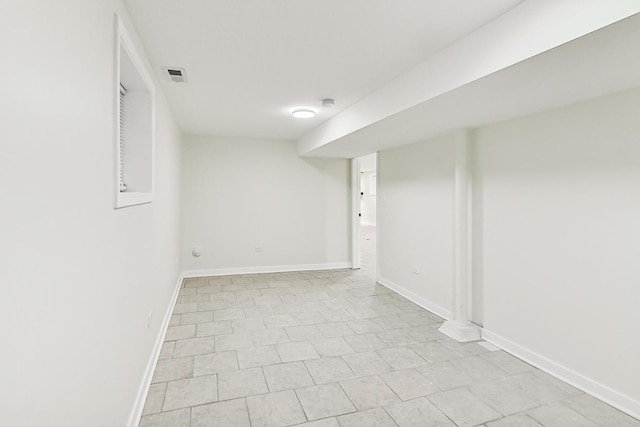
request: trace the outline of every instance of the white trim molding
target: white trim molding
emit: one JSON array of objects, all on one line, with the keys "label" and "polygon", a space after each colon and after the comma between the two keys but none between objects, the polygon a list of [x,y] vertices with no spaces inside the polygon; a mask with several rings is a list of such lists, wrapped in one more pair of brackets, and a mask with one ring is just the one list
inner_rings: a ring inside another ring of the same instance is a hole
[{"label": "white trim molding", "polygon": [[377,283],[378,283],[392,290],[423,308],[447,320],[451,319],[453,316],[453,312],[441,306],[410,291],[398,284],[397,284],[390,280],[383,277],[378,277]]},{"label": "white trim molding", "polygon": [[179,294],[182,283],[184,278],[184,274],[180,274],[177,281],[172,298],[168,306],[162,323],[152,352],[148,362],[141,382],[137,392],[133,407],[127,422],[127,426],[138,427],[141,418],[153,376],[160,354],[165,337]]},{"label": "white trim molding", "polygon": [[640,402],[569,368],[551,360],[529,349],[483,327],[482,332],[482,338],[494,345],[526,362],[571,385],[636,418],[640,420]]},{"label": "white trim molding", "polygon": [[196,270],[185,271],[182,275],[184,278],[214,276],[220,276],[242,274],[275,273],[288,272],[322,270],[343,269],[351,269],[353,265],[349,262],[342,262],[338,263],[310,264],[274,266],[254,266],[242,267]]}]

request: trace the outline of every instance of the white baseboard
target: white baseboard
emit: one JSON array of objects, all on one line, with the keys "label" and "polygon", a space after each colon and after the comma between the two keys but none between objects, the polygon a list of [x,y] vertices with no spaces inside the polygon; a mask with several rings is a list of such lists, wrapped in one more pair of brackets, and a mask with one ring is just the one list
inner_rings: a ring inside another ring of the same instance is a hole
[{"label": "white baseboard", "polygon": [[349,262],[342,262],[340,263],[310,264],[291,265],[271,266],[254,266],[229,268],[225,268],[198,270],[192,270],[183,272],[183,277],[188,278],[195,277],[218,276],[242,274],[273,273],[287,272],[336,269],[351,269],[353,265]]},{"label": "white baseboard", "polygon": [[425,309],[447,320],[453,319],[453,313],[449,310],[427,299],[422,297],[391,281],[383,277],[379,276],[377,282],[382,285],[394,291]]},{"label": "white baseboard", "polygon": [[628,414],[640,420],[640,402],[613,389],[553,361],[533,351],[497,334],[486,329],[482,329],[482,338],[509,353],[587,393]]},{"label": "white baseboard", "polygon": [[178,279],[172,298],[168,306],[162,323],[152,352],[149,360],[142,380],[138,390],[134,404],[126,426],[137,427],[140,421],[153,375],[158,361],[168,326],[176,304],[182,282],[185,274],[181,274]]}]

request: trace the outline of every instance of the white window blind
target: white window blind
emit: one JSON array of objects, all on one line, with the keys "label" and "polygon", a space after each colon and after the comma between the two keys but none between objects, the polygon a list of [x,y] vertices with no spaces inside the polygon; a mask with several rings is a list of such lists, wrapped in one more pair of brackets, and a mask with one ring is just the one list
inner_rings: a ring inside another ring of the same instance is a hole
[{"label": "white window blind", "polygon": [[119,148],[118,152],[119,172],[119,191],[124,192],[128,189],[124,179],[124,150],[125,146],[124,135],[124,123],[125,113],[124,106],[124,99],[126,94],[126,90],[124,86],[120,85],[119,106]]}]

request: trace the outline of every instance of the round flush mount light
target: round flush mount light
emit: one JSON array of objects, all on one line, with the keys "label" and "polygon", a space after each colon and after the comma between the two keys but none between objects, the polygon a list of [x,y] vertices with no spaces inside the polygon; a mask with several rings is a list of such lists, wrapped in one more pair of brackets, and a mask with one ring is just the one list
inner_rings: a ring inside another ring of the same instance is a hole
[{"label": "round flush mount light", "polygon": [[307,107],[297,107],[293,109],[292,108],[291,113],[294,117],[303,119],[310,118],[314,117],[316,115],[316,111],[314,109]]}]

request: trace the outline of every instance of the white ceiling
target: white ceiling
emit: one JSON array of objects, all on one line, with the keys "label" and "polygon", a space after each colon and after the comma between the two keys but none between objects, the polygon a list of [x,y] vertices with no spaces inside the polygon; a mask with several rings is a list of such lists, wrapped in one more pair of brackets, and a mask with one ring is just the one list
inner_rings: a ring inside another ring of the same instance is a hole
[{"label": "white ceiling", "polygon": [[640,56],[637,52],[640,35],[640,14],[635,14],[584,36],[447,92],[337,138],[305,154],[310,156],[354,158],[375,151],[423,140],[461,128],[473,128],[521,116],[564,106],[640,86]]},{"label": "white ceiling", "polygon": [[[523,0],[314,0],[125,0],[135,25],[183,132],[187,134],[297,139],[344,109],[420,62],[521,3]],[[189,83],[173,84],[161,71],[161,67],[186,67]],[[288,108],[306,104],[320,109],[318,116],[307,120],[293,119]],[[336,104],[331,108],[320,108],[320,100],[327,97],[335,98]]]}]

